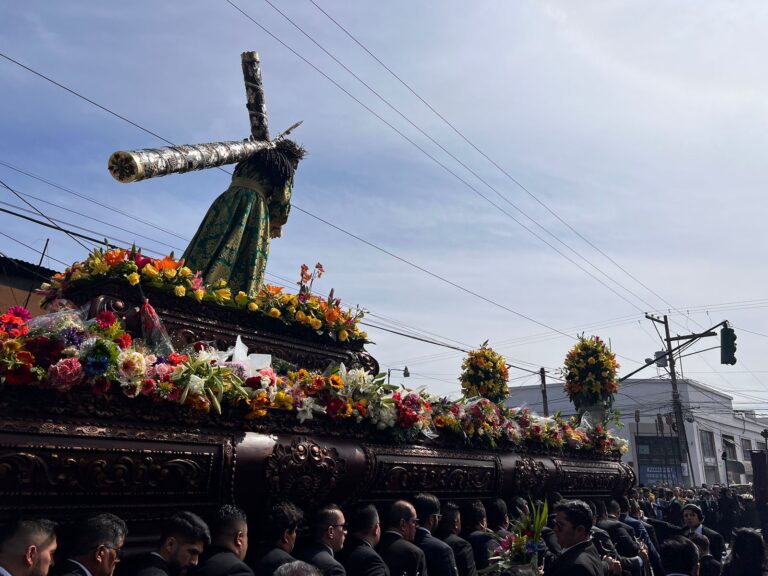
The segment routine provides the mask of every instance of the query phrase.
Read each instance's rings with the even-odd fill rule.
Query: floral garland
[[[565,380],[564,390],[579,410],[589,406],[601,404],[607,408],[611,407],[613,403],[613,398],[619,387],[616,376],[619,365],[613,353],[598,336],[587,338],[582,336],[566,356],[563,372]]]
[[[81,310],[66,310],[31,319],[25,308],[15,307],[0,317],[0,385],[25,386],[54,390],[62,394],[84,388],[99,396],[119,394],[129,398],[145,397],[159,403],[177,403],[197,411],[221,414],[226,406],[227,417],[258,420],[272,413],[294,414],[300,424],[318,417],[358,423],[389,433],[395,441],[411,443],[421,438],[453,443],[456,434],[467,444],[489,448],[536,447],[586,449],[603,453],[626,452],[626,442],[598,427],[562,421],[559,417],[541,418],[525,408],[504,408],[486,398],[463,398],[457,402],[434,396],[423,390],[414,391],[387,384],[385,374],[372,375],[359,368],[348,369],[342,364],[330,375],[301,369],[279,376],[270,366],[259,366],[237,346],[226,353],[200,343],[184,351],[158,354],[132,339],[112,312],[103,312],[89,320]]]
[[[311,274],[307,265],[302,265],[298,294],[285,293],[282,287],[266,284],[256,295],[249,295],[244,292],[233,294],[224,280],[211,285],[205,285],[201,274],[186,267],[183,260],[176,260],[172,254],[159,259],[144,257],[138,249],[131,250],[115,249],[109,250],[95,249],[84,262],[76,262],[62,273],[57,273],[36,292],[44,297],[44,305],[64,297],[67,290],[93,282],[109,279],[127,282],[132,286],[141,285],[156,288],[173,294],[179,298],[189,298],[201,302],[209,302],[241,309],[279,319],[287,325],[303,325],[314,331],[342,342],[367,339],[367,333],[361,330],[359,324],[365,312],[359,308],[342,309],[340,299],[333,297],[333,289],[327,299],[311,293],[312,282],[324,272],[322,265],[318,263]]]
[[[502,356],[484,344],[479,349],[470,351],[462,363],[462,373],[460,379],[463,394],[467,397],[478,397],[486,398],[495,403],[500,403],[507,399],[509,393],[507,381],[509,377],[506,362]]]

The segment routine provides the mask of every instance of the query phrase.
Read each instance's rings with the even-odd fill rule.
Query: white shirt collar
[[[81,563],[75,560],[70,558],[69,560],[74,563],[81,567],[84,571],[86,575],[87,576],[93,576],[91,572]]]
[[[2,566],[0,566],[0,576],[13,576],[9,571]]]

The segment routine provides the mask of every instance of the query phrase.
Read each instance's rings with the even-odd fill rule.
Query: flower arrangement
[[[486,398],[492,402],[497,403],[503,402],[508,396],[508,388],[507,381],[509,377],[507,366],[504,357],[488,347],[485,342],[479,349],[470,351],[462,364],[462,373],[460,379],[463,394],[467,397],[478,397]]]
[[[584,411],[589,407],[597,405],[609,410],[613,404],[613,398],[619,387],[616,376],[619,366],[613,353],[599,337],[595,336],[588,338],[582,336],[566,356],[564,367],[562,371],[565,381],[565,391],[579,411]]]
[[[365,312],[358,308],[343,308],[340,299],[333,297],[333,289],[327,299],[312,293],[311,288],[315,279],[320,278],[324,270],[319,262],[311,274],[307,265],[302,265],[298,294],[285,293],[282,287],[267,284],[256,294],[238,293],[234,295],[224,280],[211,285],[205,285],[200,272],[193,271],[184,265],[184,261],[175,259],[173,253],[160,259],[144,257],[139,249],[130,250],[116,249],[95,249],[84,262],[76,262],[62,273],[57,273],[37,291],[44,297],[43,303],[48,304],[64,297],[65,293],[71,288],[109,279],[126,282],[132,286],[142,285],[172,293],[177,297],[235,307],[281,320],[284,324],[305,326],[318,333],[326,335],[341,342],[367,339],[367,334],[360,329],[359,323]]]
[[[146,340],[133,340],[113,313],[105,311],[88,320],[82,310],[68,309],[31,319],[27,310],[15,307],[0,317],[0,386],[31,386],[64,394],[83,389],[96,396],[143,398],[159,403],[176,403],[195,411],[225,414],[229,419],[258,420],[272,413],[293,414],[301,424],[318,417],[350,422],[388,433],[395,441],[404,442],[440,438],[453,443],[457,436],[467,444],[489,448],[534,447],[585,449],[606,452],[626,450],[626,443],[601,427],[593,428],[587,423],[564,422],[558,417],[542,418],[524,408],[503,408],[486,398],[464,398],[457,401],[387,384],[385,374],[373,375],[359,368],[347,369],[343,364],[327,374],[300,369],[278,374],[261,355],[251,354],[239,339],[231,350],[221,351],[199,342],[185,350],[161,353],[146,346]]]
[[[508,535],[498,538],[499,543],[490,559],[490,565],[479,573],[484,575],[497,574],[515,574],[515,566],[526,565],[533,565],[537,560],[540,539],[542,530],[546,523],[548,515],[548,509],[546,501],[541,505],[529,502],[530,515],[521,519],[512,529]]]

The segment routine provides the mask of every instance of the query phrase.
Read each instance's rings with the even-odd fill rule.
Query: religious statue
[[[280,236],[282,227],[288,218],[294,173],[305,152],[303,148],[286,137],[299,123],[292,126],[272,141],[269,137],[258,53],[248,52],[241,55],[251,126],[251,138],[244,141],[221,142],[114,153],[109,159],[109,170],[120,182],[131,182],[164,175],[206,169],[237,162],[229,188],[214,201],[184,254],[185,266],[201,272],[206,283],[211,284],[224,279],[234,292],[242,291],[252,296],[262,287],[269,249],[269,240]]]

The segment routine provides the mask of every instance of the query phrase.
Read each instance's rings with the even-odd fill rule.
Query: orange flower
[[[125,250],[119,249],[115,249],[106,252],[104,256],[105,261],[111,266],[114,266],[121,263],[126,259],[127,253]]]
[[[340,316],[340,312],[338,308],[332,308],[334,307],[325,309],[325,319],[328,324],[334,324],[338,320]]]
[[[170,269],[174,270],[178,268],[182,263],[173,259],[169,256],[165,256],[162,260],[153,260],[152,262],[155,268],[161,272],[166,269]]]
[[[269,284],[268,283],[265,287],[265,288],[268,293],[272,295],[279,295],[282,293],[283,289],[282,287],[277,286]]]
[[[20,351],[16,353],[16,359],[17,361],[31,366],[35,360],[34,356],[28,351]]]

